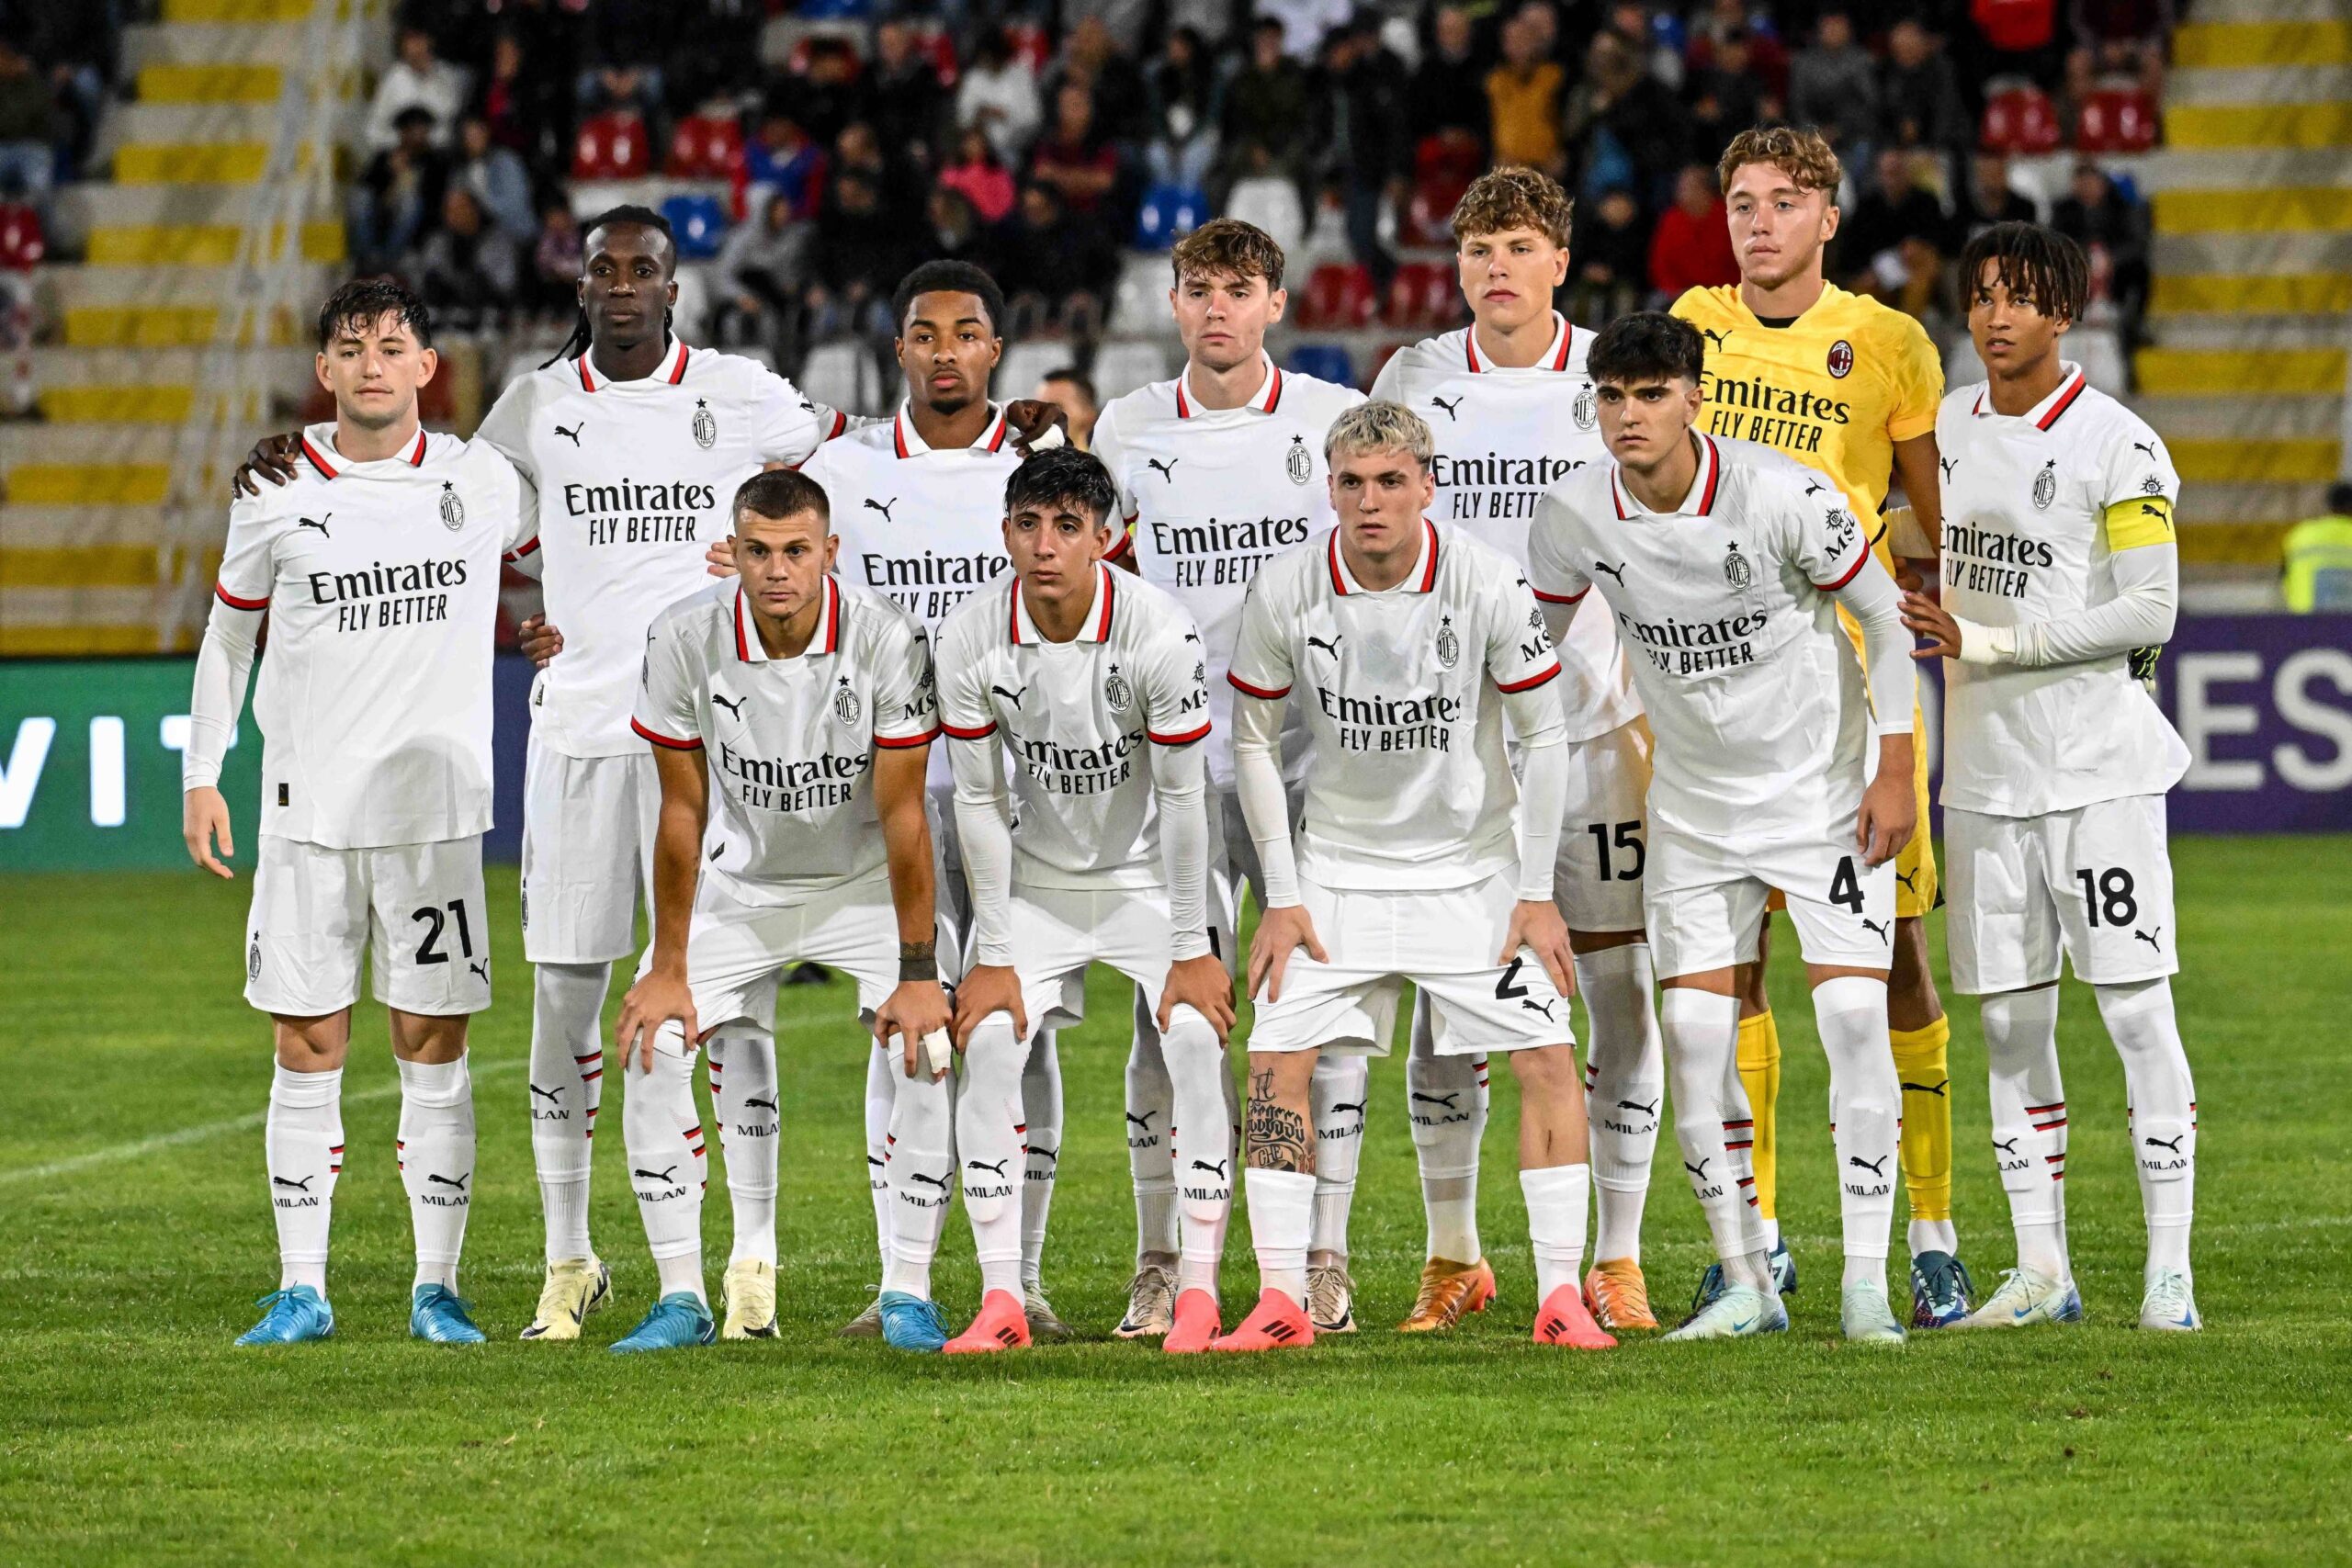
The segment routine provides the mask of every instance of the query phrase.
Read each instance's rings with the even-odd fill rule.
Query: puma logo
[[[1003,696],[1015,707],[1021,706],[1028,688],[1026,685],[1017,690],[1013,690],[992,684],[990,690],[992,694]]]
[[[298,1180],[275,1176],[271,1178],[272,1185],[309,1192],[310,1184],[316,1177],[306,1177]]]
[[[2014,1156],[2016,1152],[2017,1138],[2006,1140],[1993,1139],[1993,1146],[2002,1153]]]
[[[965,1168],[989,1171],[1001,1179],[1005,1175],[1005,1168],[1010,1160],[996,1162],[992,1164],[974,1159],[967,1159]]]
[[[1153,1111],[1147,1111],[1139,1116],[1131,1112],[1127,1113],[1125,1118],[1128,1122],[1146,1132],[1150,1131],[1149,1125],[1150,1118],[1157,1113]]]
[[[1311,649],[1319,649],[1336,660],[1337,657],[1337,645],[1344,634],[1335,634],[1332,638],[1327,640],[1309,636],[1306,640],[1307,644]]]
[[[1190,1163],[1192,1168],[1211,1173],[1221,1179],[1228,1179],[1227,1162],[1218,1162],[1215,1164],[1195,1159]]]
[[[1736,329],[1724,329],[1719,332],[1714,329],[1702,329],[1702,335],[1714,348],[1721,349],[1725,346],[1728,337]]]
[[[1886,927],[1882,923],[1871,920],[1866,918],[1860,920],[1865,929],[1881,936],[1883,942],[1891,942],[1891,936]]]
[[[1033,1158],[1041,1158],[1050,1164],[1058,1165],[1058,1150],[1032,1145],[1027,1146],[1026,1154]]]
[[[1896,880],[1916,897],[1917,893],[1915,879],[1917,873],[1905,874],[1899,871],[1896,874]]]
[[[544,1089],[536,1085],[529,1085],[531,1094],[555,1101],[560,1100],[560,1088],[553,1089]]]
[[[1411,1091],[1408,1098],[1414,1101],[1430,1103],[1449,1111],[1455,1110],[1460,1090],[1440,1096],[1427,1094],[1417,1091]]]
[[[1200,643],[1202,639],[1196,631],[1186,631],[1182,640],[1195,643]]]
[[[912,1181],[933,1186],[945,1190],[949,1184],[945,1177],[936,1177],[919,1172],[912,1172],[910,1177]]]
[[[577,449],[580,445],[580,433],[584,427],[584,420],[573,427],[568,428],[559,425],[554,426],[554,434],[571,440]]]
[[[1604,572],[1620,581],[1621,590],[1625,586],[1623,572],[1624,562],[1613,566],[1596,560],[1593,569],[1598,572]]]
[[[1881,1156],[1877,1161],[1865,1160],[1860,1156],[1849,1156],[1848,1167],[1870,1169],[1876,1177],[1884,1175],[1883,1168],[1891,1156]]]
[[[1940,1098],[1946,1097],[1950,1080],[1948,1078],[1933,1086],[1903,1081],[1900,1086],[1903,1090],[1926,1093]]]
[[[1552,1008],[1555,1004],[1550,1001],[1540,1002],[1531,998],[1521,998],[1521,1004],[1525,1010],[1537,1011],[1549,1021],[1553,1019]]]
[[[469,1177],[462,1177],[455,1179],[447,1178],[435,1173],[428,1173],[426,1179],[429,1183],[446,1186],[462,1191],[466,1189]]]
[[[1647,1105],[1621,1099],[1616,1104],[1616,1108],[1632,1111],[1646,1116],[1656,1116],[1660,1102],[1655,1101]]]
[[[880,502],[869,497],[864,500],[863,504],[864,508],[879,512],[885,518],[886,522],[893,522],[892,510],[895,506],[897,498],[893,498],[888,502]]]
[[[2147,455],[2152,463],[2155,460],[2156,453],[2154,444],[2134,442],[2132,446],[2132,449]]]
[[[2144,502],[2140,505],[2143,515],[2152,516],[2169,523],[2169,517],[2165,510],[2152,503]]]
[[[486,964],[482,962],[472,962],[468,964],[469,970],[488,984],[489,978]]]
[[[1330,1110],[1335,1114],[1354,1111],[1360,1117],[1365,1113],[1365,1102],[1341,1102],[1331,1105]]]
[[[730,716],[741,719],[741,707],[744,699],[726,697],[714,692],[711,698],[714,707],[723,707],[730,713]]]
[[[779,1110],[776,1100],[753,1098],[747,1098],[744,1103],[746,1109],[763,1109],[773,1113]]]
[[[2136,940],[2145,942],[2154,949],[2161,951],[2159,940],[2162,927],[2158,926],[2154,934],[2134,930],[2133,934]]]
[[[1705,1173],[1706,1167],[1712,1163],[1712,1157],[1703,1157],[1695,1167],[1688,1162],[1684,1162],[1684,1168],[1695,1180],[1703,1181],[1708,1179]]]
[[[1939,457],[1939,462],[1943,477],[1947,481],[1951,479],[1957,465],[1957,458]]]
[[[1817,481],[1808,479],[1804,494],[1807,496],[1822,492],[1826,488]]]
[[[674,1178],[674,1165],[658,1173],[639,1168],[633,1168],[632,1176],[650,1181],[664,1183],[671,1182]]]
[[[1450,421],[1457,420],[1458,416],[1456,412],[1463,398],[1459,395],[1451,401],[1433,396],[1430,399],[1431,405],[1447,412]]]
[[[722,855],[727,846],[723,841],[712,846],[708,857],[709,861],[715,863]]]
[[[2167,1140],[2152,1137],[2143,1138],[2143,1145],[2147,1146],[2162,1147],[2177,1155],[2182,1152],[2180,1146],[2187,1134],[2182,1134]]]
[[[324,537],[332,537],[326,525],[332,515],[331,512],[321,518],[316,520],[306,517],[299,518],[298,528],[316,529]]]
[[[1172,469],[1181,459],[1172,457],[1165,460],[1154,458],[1147,461],[1148,468],[1159,473],[1164,480],[1172,483]]]

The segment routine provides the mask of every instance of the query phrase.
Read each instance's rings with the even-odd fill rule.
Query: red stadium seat
[[[2152,96],[2138,88],[2104,88],[2089,94],[2079,107],[2074,129],[2074,144],[2078,152],[2116,153],[2145,152],[2155,145],[2158,125],[2157,107]]]
[[[2015,87],[1994,94],[1987,101],[1980,130],[1980,146],[1985,152],[2016,154],[2043,153],[2055,151],[2061,143],[2061,131],[2056,111],[2048,95],[2036,87]]]
[[[960,75],[960,64],[952,35],[944,30],[934,30],[922,35],[918,43],[918,50],[930,60],[943,86],[951,89],[956,85]]]
[[[741,123],[731,116],[700,114],[681,119],[674,130],[663,170],[670,176],[684,178],[731,179],[743,164],[744,143]]]
[[[1456,289],[1453,270],[1435,262],[1408,262],[1400,266],[1391,284],[1383,305],[1382,318],[1384,324],[1399,329],[1428,329],[1441,324],[1450,318]]]
[[[572,174],[575,179],[613,180],[643,177],[651,166],[648,132],[641,117],[632,111],[615,111],[594,116],[582,124],[575,141]]]
[[[45,235],[38,212],[28,205],[18,203],[0,203],[0,271],[28,272],[44,261],[46,250]]]
[[[1301,327],[1312,330],[1347,330],[1369,325],[1377,309],[1377,294],[1368,270],[1360,265],[1329,263],[1317,267],[1310,278],[1303,303]]]

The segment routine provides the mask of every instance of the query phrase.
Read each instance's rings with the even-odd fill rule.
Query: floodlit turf
[[[391,1148],[398,1101],[379,1011],[366,1011],[346,1089],[347,1162],[337,1194],[333,1343],[266,1352],[231,1348],[276,1274],[258,1132],[268,1077],[266,1025],[238,999],[244,890],[187,875],[0,876],[8,942],[1,1003],[0,1562],[2293,1562],[2344,1561],[2352,1534],[2352,1334],[2344,1305],[2352,1197],[2346,1164],[2352,960],[2345,840],[2178,844],[2183,1024],[2199,1080],[2203,1133],[2197,1257],[2202,1337],[2134,1333],[2142,1228],[2123,1139],[2121,1077],[2085,991],[2070,986],[2062,1031],[2073,1113],[2070,1213],[2088,1327],[1919,1339],[1901,1353],[1849,1350],[1836,1339],[1836,1223],[1821,1063],[1792,973],[1781,971],[1783,1214],[1804,1273],[1788,1337],[1726,1347],[1634,1344],[1602,1357],[1533,1348],[1523,1213],[1510,1168],[1511,1078],[1498,1062],[1483,1217],[1503,1300],[1451,1340],[1394,1337],[1419,1264],[1419,1219],[1396,1060],[1377,1066],[1354,1233],[1362,1334],[1274,1357],[1173,1359],[1112,1340],[1133,1240],[1118,1101],[1125,1002],[1098,978],[1093,1023],[1061,1038],[1070,1103],[1047,1275],[1055,1303],[1091,1342],[983,1359],[918,1359],[831,1337],[876,1277],[858,1131],[863,1055],[846,986],[786,992],[782,1340],[622,1360],[603,1351],[650,1302],[651,1277],[609,1114],[594,1220],[619,1298],[579,1346],[518,1345],[539,1280],[539,1225],[524,1110],[528,1010],[510,871],[492,871],[500,1003],[476,1034],[481,1158],[464,1283],[492,1345],[430,1348],[404,1337],[410,1237]],[[1960,1008],[1953,1047],[1962,1251],[1988,1290],[2012,1251],[1985,1137],[1981,1048],[1973,1008]],[[1660,1309],[1677,1308],[1702,1263],[1703,1230],[1664,1137],[1647,1263]],[[961,1214],[951,1216],[939,1293],[959,1328],[978,1292]],[[1255,1294],[1245,1225],[1238,1218],[1228,1260],[1228,1316]],[[730,1224],[717,1156],[706,1214],[715,1289]]]

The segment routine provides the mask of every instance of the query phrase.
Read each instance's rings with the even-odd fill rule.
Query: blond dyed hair
[[[1450,224],[1457,242],[1521,228],[1534,229],[1563,250],[1569,244],[1574,202],[1559,183],[1536,169],[1520,165],[1503,165],[1480,175],[1466,188],[1453,214]]]
[[[1180,285],[1189,276],[1204,279],[1265,277],[1269,292],[1282,288],[1285,260],[1282,248],[1267,232],[1244,220],[1221,217],[1202,225],[1176,243],[1170,255],[1175,282]]]
[[[1738,169],[1758,163],[1777,168],[1792,179],[1801,191],[1826,191],[1834,206],[1842,174],[1840,161],[1817,130],[1781,126],[1752,129],[1740,132],[1726,148],[1719,163],[1719,183],[1722,193],[1727,197]]]
[[[1336,464],[1340,457],[1374,453],[1404,452],[1409,454],[1423,471],[1430,469],[1434,457],[1434,439],[1427,423],[1406,406],[1391,401],[1373,400],[1355,405],[1337,418],[1328,430],[1324,446],[1327,467]]]

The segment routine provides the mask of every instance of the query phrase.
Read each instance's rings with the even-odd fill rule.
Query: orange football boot
[[[1469,1265],[1442,1258],[1430,1258],[1425,1264],[1416,1302],[1409,1316],[1396,1328],[1399,1333],[1429,1333],[1453,1330],[1466,1313],[1485,1311],[1497,1296],[1497,1286],[1490,1266],[1482,1258]]]
[[[1303,1304],[1277,1290],[1266,1289],[1247,1318],[1233,1333],[1218,1337],[1208,1348],[1220,1352],[1254,1352],[1311,1346],[1315,1332]]]
[[[1588,1350],[1613,1348],[1618,1341],[1601,1329],[1588,1311],[1576,1283],[1572,1280],[1557,1286],[1544,1303],[1535,1319],[1532,1335],[1535,1343]]]
[[[1172,1325],[1163,1341],[1162,1349],[1169,1353],[1197,1353],[1209,1350],[1221,1332],[1221,1314],[1217,1300],[1204,1290],[1192,1289],[1182,1292],[1174,1304]]]
[[[986,1293],[979,1312],[966,1332],[948,1341],[943,1349],[945,1354],[988,1353],[1029,1347],[1032,1339],[1023,1303],[1019,1297],[1004,1291],[992,1291]]]
[[[1604,1330],[1656,1332],[1660,1326],[1649,1304],[1644,1275],[1639,1263],[1628,1258],[1599,1261],[1588,1273],[1583,1283],[1584,1303],[1594,1321]]]

